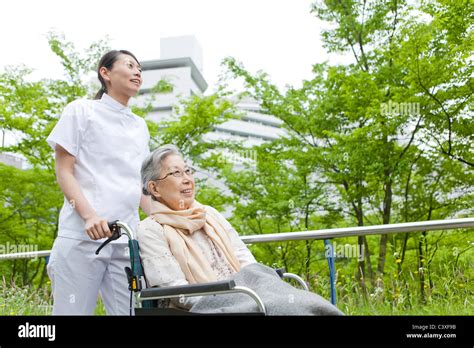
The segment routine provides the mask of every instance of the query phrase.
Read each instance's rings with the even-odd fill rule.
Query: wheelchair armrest
[[[158,288],[158,287],[142,289],[140,295],[141,300],[146,300],[147,298],[166,297],[176,295],[176,297],[181,295],[194,294],[200,293],[198,294],[212,293],[226,291],[234,289],[236,283],[232,280],[223,280],[225,281],[220,281],[201,284],[190,284],[179,286],[175,286]]]
[[[305,291],[310,291],[308,285],[302,278],[295,274],[286,272],[285,268],[277,268],[275,269],[274,269],[279,276],[283,279],[292,279],[296,281]]]
[[[266,314],[266,309],[264,303],[257,293],[251,289],[243,286],[236,286],[234,280],[225,280],[222,281],[200,284],[185,285],[160,288],[150,288],[142,289],[139,293],[137,299],[140,302],[147,302],[147,300],[154,300],[168,298],[174,298],[183,296],[188,297],[194,296],[223,294],[234,293],[243,293],[252,298],[256,303],[261,313]]]

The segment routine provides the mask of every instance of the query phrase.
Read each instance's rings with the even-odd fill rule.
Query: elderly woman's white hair
[[[156,149],[148,155],[142,164],[141,171],[142,187],[142,191],[144,195],[151,195],[154,200],[154,196],[148,191],[148,183],[158,178],[161,172],[163,162],[168,156],[173,155],[177,155],[183,157],[178,148],[171,144],[166,144]]]

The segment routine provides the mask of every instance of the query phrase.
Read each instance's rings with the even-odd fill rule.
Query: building
[[[208,86],[203,74],[203,61],[202,48],[194,36],[179,36],[181,37],[161,38],[160,43],[160,59],[142,62],[142,74],[144,82],[142,86],[140,94],[135,101],[138,105],[142,106],[149,102],[153,105],[152,110],[147,118],[154,121],[170,120],[180,116],[172,113],[173,108],[180,100],[191,96],[204,94]],[[280,120],[272,116],[263,114],[258,104],[254,100],[246,99],[238,101],[235,99],[238,108],[243,114],[242,118],[237,120],[231,120],[216,126],[213,132],[206,134],[207,140],[242,140],[249,146],[260,144],[265,141],[276,139],[284,134]],[[152,88],[160,81],[165,81],[173,86],[172,90],[166,93],[161,93],[152,101]]]
[[[19,169],[26,169],[27,165],[26,160],[16,154],[1,152],[0,153],[0,162],[5,164],[11,166],[15,167]]]

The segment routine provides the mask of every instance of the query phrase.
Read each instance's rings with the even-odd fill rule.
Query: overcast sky
[[[239,60],[252,72],[262,69],[270,75],[273,82],[282,87],[286,84],[298,86],[303,79],[311,78],[311,65],[326,60],[343,61],[343,57],[326,55],[320,40],[321,24],[310,11],[311,0],[94,0],[69,1],[59,0],[15,0],[2,2],[0,28],[0,71],[6,65],[24,64],[36,70],[32,78],[49,77],[60,77],[62,72],[59,61],[49,49],[45,34],[52,29],[59,33],[64,33],[67,40],[73,42],[77,49],[83,49],[92,42],[109,36],[111,48],[131,50],[140,60],[160,59],[160,38],[193,34],[201,44],[203,51],[204,77],[209,85],[208,92],[212,91],[222,70],[220,63],[225,56],[232,56]]]

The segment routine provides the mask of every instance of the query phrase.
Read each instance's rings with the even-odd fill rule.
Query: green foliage
[[[87,96],[91,98],[95,95],[94,90],[98,88],[88,84],[85,80],[92,72],[97,70],[97,64],[102,56],[110,49],[108,42],[108,37],[93,43],[87,48],[83,54],[78,53],[73,43],[66,41],[65,36],[54,32],[49,32],[47,37],[50,48],[59,58],[64,69],[66,80],[61,82],[66,84],[68,91],[64,91],[63,96],[68,95],[73,98],[69,102],[80,96]]]
[[[36,168],[23,170],[0,164],[1,189],[0,202],[0,228],[2,232],[0,236],[0,242],[3,252],[10,253],[44,250],[51,249],[52,240],[57,233],[57,218],[62,201],[62,195],[56,184],[54,174],[49,171]],[[15,278],[18,285],[35,283],[40,284],[45,282],[47,277],[44,270],[45,264],[44,259],[19,259],[8,261],[1,261],[0,266],[1,274],[9,280]]]
[[[211,141],[207,141],[201,137],[205,134],[211,132],[214,128],[214,126],[224,122],[229,119],[238,117],[232,103],[225,99],[223,95],[218,93],[208,96],[199,96],[195,95],[186,100],[182,100],[179,105],[175,107],[174,113],[179,119],[159,123],[160,130],[157,135],[156,139],[158,146],[166,144],[174,144],[181,150],[184,155],[197,160],[202,155],[215,146]]]
[[[327,2],[314,4],[312,12],[332,25],[322,35],[329,52],[353,52],[355,64],[333,66],[326,63],[313,65],[313,79],[304,81],[301,88],[288,87],[284,92],[272,84],[264,72],[252,74],[233,58],[227,58],[224,62],[231,77],[243,79],[249,94],[259,102],[264,112],[275,116],[281,120],[289,136],[254,149],[259,155],[257,167],[244,173],[223,172],[227,185],[244,202],[236,205],[233,221],[254,233],[262,233],[321,228],[317,221],[331,221],[331,225],[364,225],[449,218],[472,214],[473,188],[472,163],[472,104],[472,21],[461,17],[460,6],[453,1],[432,2],[430,6],[414,9],[402,1]],[[361,293],[368,295],[375,289],[387,289],[390,271],[385,267],[391,249],[402,255],[397,267],[401,268],[410,253],[407,248],[414,242],[415,259],[421,268],[427,267],[435,257],[428,252],[432,246],[424,234],[407,234],[397,243],[386,236],[377,237],[378,242],[361,237],[355,243],[366,248],[365,258],[345,267],[350,268],[359,283]],[[307,280],[313,275],[312,257],[317,253],[308,243],[299,247],[291,246],[292,251],[300,254],[298,270],[304,262]],[[253,250],[264,260],[286,260],[285,246],[269,247],[257,245]],[[427,292],[423,286],[429,277],[425,274],[418,274],[420,301],[426,302]],[[271,157],[259,157],[264,147]],[[288,212],[289,199],[295,208]],[[295,181],[299,173],[304,180]],[[319,214],[315,206],[323,208]]]
[[[157,83],[151,90],[152,93],[164,94],[173,92],[174,88],[173,84],[165,79],[162,79],[157,82]]]

